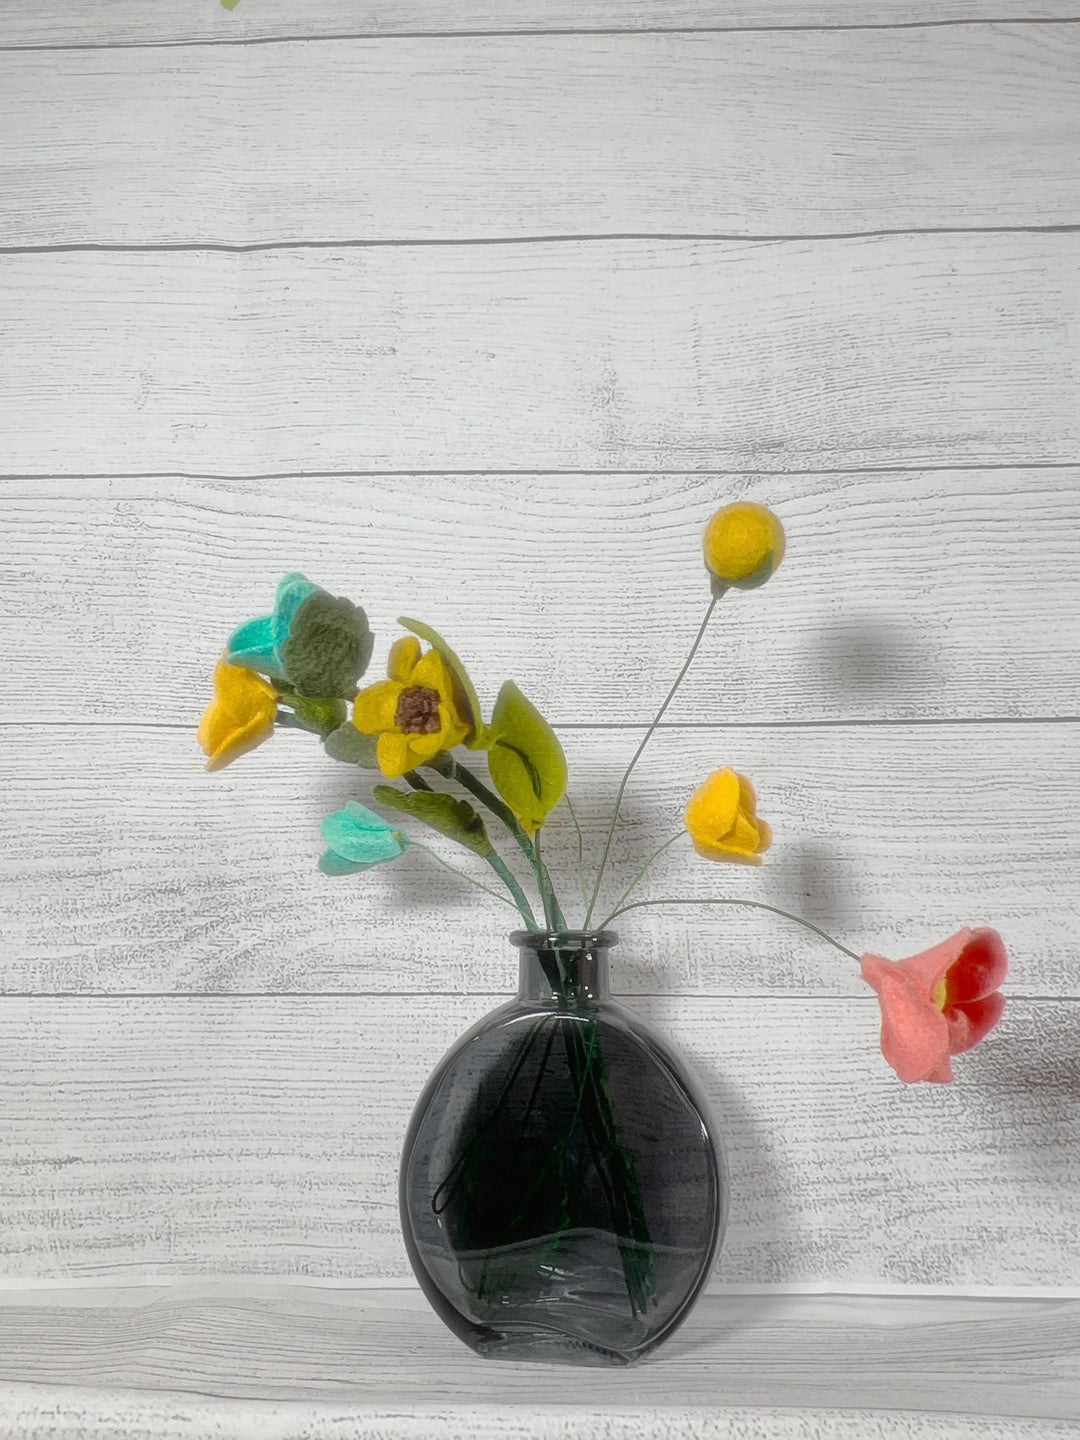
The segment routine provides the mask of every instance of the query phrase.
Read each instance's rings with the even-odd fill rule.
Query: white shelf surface
[[[710,1292],[679,1331],[652,1356],[625,1371],[481,1361],[444,1328],[416,1288],[231,1281],[127,1285],[39,1285],[0,1292],[0,1436],[210,1437],[448,1437],[454,1436],[663,1437],[667,1440],[717,1436],[1041,1437],[1080,1433],[1080,1298]]]

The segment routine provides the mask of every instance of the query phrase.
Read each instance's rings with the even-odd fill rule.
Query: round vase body
[[[680,1324],[710,1273],[726,1219],[727,1181],[722,1151],[700,1091],[667,1044],[608,996],[606,950],[616,939],[610,932],[515,933],[511,938],[521,949],[521,985],[517,998],[486,1016],[453,1047],[434,1072],[413,1113],[403,1152],[400,1193],[404,1238],[416,1276],[438,1315],[481,1356],[591,1365],[628,1365],[654,1348]]]

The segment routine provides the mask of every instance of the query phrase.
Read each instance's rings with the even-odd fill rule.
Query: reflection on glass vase
[[[451,1049],[430,1079],[413,1114],[404,1146],[400,1195],[404,1237],[413,1268],[433,1308],[454,1333],[483,1356],[587,1365],[629,1365],[654,1348],[680,1324],[709,1276],[726,1219],[727,1183],[722,1151],[699,1090],[669,1046],[608,996],[607,951],[617,938],[611,932],[513,933],[521,954],[518,997],[485,1017]]]

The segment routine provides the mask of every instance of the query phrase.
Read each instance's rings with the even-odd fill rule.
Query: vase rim
[[[616,932],[607,929],[597,930],[583,930],[567,929],[534,931],[528,930],[516,930],[510,933],[509,940],[515,947],[536,950],[572,950],[585,951],[611,948],[619,940]]]

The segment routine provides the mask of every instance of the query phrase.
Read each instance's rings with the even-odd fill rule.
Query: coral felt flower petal
[[[946,1006],[944,1013],[949,1029],[949,1049],[951,1054],[959,1054],[974,1047],[1001,1019],[1005,1004],[1005,997],[998,991],[980,999],[955,1006]]]
[[[946,974],[946,1005],[963,1004],[986,997],[999,989],[1007,974],[1008,962],[1004,943],[999,933],[985,926],[959,934],[968,936]]]
[[[927,1079],[947,1061],[949,1050],[949,1027],[941,1010],[935,1006],[922,986],[892,963],[872,955],[865,955],[861,961],[863,977],[878,993],[882,1014],[880,1043],[884,1057],[905,1084]]]
[[[877,991],[882,1013],[881,1047],[887,1061],[904,1081],[926,1080],[947,1082],[953,1078],[948,1056],[970,1050],[999,1022],[1004,1010],[1004,997],[996,987],[1007,977],[1007,953],[999,933],[987,927],[963,929],[936,946],[904,960],[894,962],[869,953],[860,960],[863,977]]]
[[[206,769],[212,771],[222,768],[263,741],[273,732],[277,709],[277,697],[274,688],[252,670],[230,664],[223,658],[216,663],[214,674],[215,697],[201,719],[198,734],[198,743],[208,757]]]

